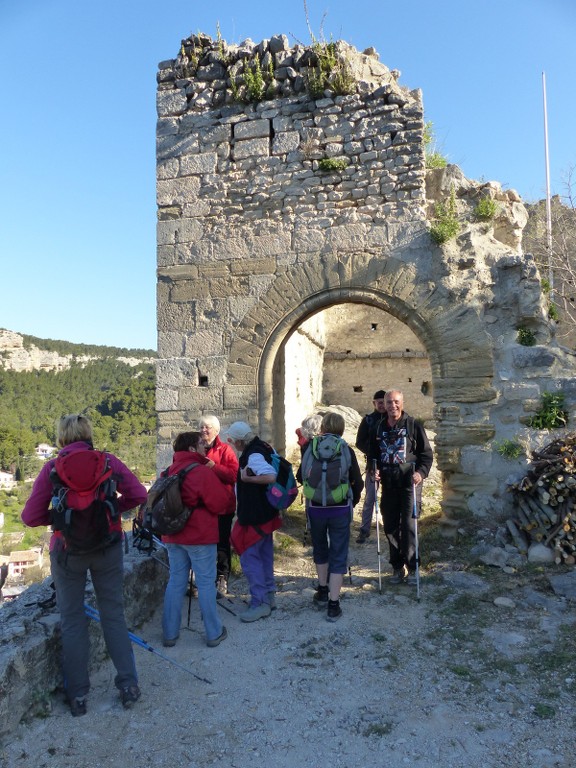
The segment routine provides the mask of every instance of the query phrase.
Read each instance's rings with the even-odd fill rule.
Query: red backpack
[[[69,452],[61,451],[55,461],[49,477],[54,487],[51,510],[51,525],[54,531],[60,531],[65,539],[67,550],[73,553],[86,553],[105,548],[121,539],[121,531],[112,529],[112,524],[118,521],[120,516],[117,500],[116,485],[109,462],[109,457],[105,452],[88,449]]]

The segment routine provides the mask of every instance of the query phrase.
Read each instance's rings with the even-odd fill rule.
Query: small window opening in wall
[[[349,349],[345,351],[347,352],[346,353],[347,355],[351,353],[351,350]]]
[[[204,387],[208,387],[209,383],[208,376],[204,375],[200,375],[199,378],[199,386]]]
[[[410,376],[408,379],[409,384],[410,383],[412,383],[412,380]]]
[[[377,330],[378,323],[372,323],[371,326],[371,331],[374,332]]]
[[[428,381],[423,381],[421,387],[421,393],[426,396],[430,394],[430,382]]]
[[[410,348],[406,348],[405,352],[406,351],[408,353],[411,351]]]
[[[363,386],[359,385],[361,386],[353,386],[353,391],[356,393],[362,393],[363,391]]]

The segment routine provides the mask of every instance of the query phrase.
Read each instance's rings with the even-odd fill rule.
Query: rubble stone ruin
[[[157,407],[159,418],[158,464],[167,465],[172,437],[180,430],[194,428],[202,412],[217,412],[224,424],[243,418],[281,450],[289,450],[294,429],[322,398],[322,370],[326,348],[323,315],[329,308],[343,336],[352,335],[357,359],[360,385],[365,371],[372,375],[375,358],[363,358],[361,338],[351,324],[351,308],[377,312],[391,321],[379,333],[381,353],[396,356],[397,366],[387,369],[385,385],[405,389],[408,410],[427,417],[436,435],[435,457],[443,478],[443,510],[451,518],[468,511],[492,515],[507,502],[506,481],[520,466],[498,454],[497,447],[504,440],[517,440],[528,449],[540,436],[528,424],[546,392],[563,392],[569,414],[576,403],[573,354],[557,345],[533,257],[522,252],[522,231],[528,217],[518,194],[495,183],[469,182],[456,166],[426,170],[422,94],[399,85],[399,73],[383,66],[372,48],[361,53],[344,42],[291,47],[285,35],[234,46],[198,34],[184,40],[177,58],[159,64],[157,97],[158,337]],[[439,203],[455,209],[460,234],[440,245],[430,236]],[[421,356],[406,357],[396,347],[403,331],[417,341]],[[492,218],[479,216],[479,202],[494,201]],[[369,408],[372,389],[366,381],[360,408]],[[519,344],[519,329],[530,333],[534,346]]]

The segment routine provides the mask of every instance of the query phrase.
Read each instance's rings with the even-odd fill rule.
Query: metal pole
[[[416,485],[414,481],[412,485],[413,497],[413,510],[412,515],[414,522],[415,548],[415,563],[416,569],[415,573],[416,577],[416,595],[418,602],[420,599],[420,560],[419,551],[418,528],[418,513],[416,495]]]
[[[552,263],[553,257],[552,234],[551,200],[550,187],[549,153],[548,144],[548,127],[547,108],[546,85],[546,79],[545,72],[542,72],[543,103],[544,119],[545,160],[546,186],[546,217],[547,239],[548,263],[549,298],[552,305],[554,302],[554,290],[553,267]]]
[[[149,644],[144,640],[128,630],[129,639],[134,643],[191,675],[198,680],[212,685],[212,681],[201,677],[192,672],[191,670],[160,652]],[[101,621],[99,611],[85,603],[84,608],[86,616],[91,619],[99,622]]]
[[[379,522],[380,518],[380,513],[378,507],[378,492],[379,484],[376,478],[376,460],[374,460],[373,465],[374,498],[374,512],[376,516],[377,544],[378,572],[379,594],[383,593],[382,592],[381,556],[380,541],[380,526]]]

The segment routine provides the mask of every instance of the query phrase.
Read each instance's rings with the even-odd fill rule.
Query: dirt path
[[[309,548],[302,545],[301,530],[294,529],[295,540],[280,534],[276,568],[281,588],[277,596],[278,609],[268,619],[245,625],[236,616],[248,591],[242,576],[230,584],[234,597],[222,602],[221,613],[230,635],[219,648],[207,649],[201,632],[197,601],[193,601],[190,630],[184,628],[176,648],[162,649],[159,613],[136,633],[147,642],[210,684],[136,646],[136,653],[143,696],[130,712],[121,709],[113,683],[113,668],[108,661],[94,675],[87,717],[73,719],[59,697],[53,699],[53,712],[45,719],[21,725],[1,754],[3,768],[118,768],[228,766],[235,768],[354,768],[390,765],[417,768],[541,768],[574,766],[576,670],[574,663],[574,604],[554,595],[543,576],[509,573],[487,568],[465,570],[440,554],[423,570],[420,603],[413,587],[389,585],[389,567],[383,557],[383,590],[379,595],[375,536],[368,545],[351,546],[352,583],[345,582],[342,619],[332,625],[312,606],[313,572]]]

